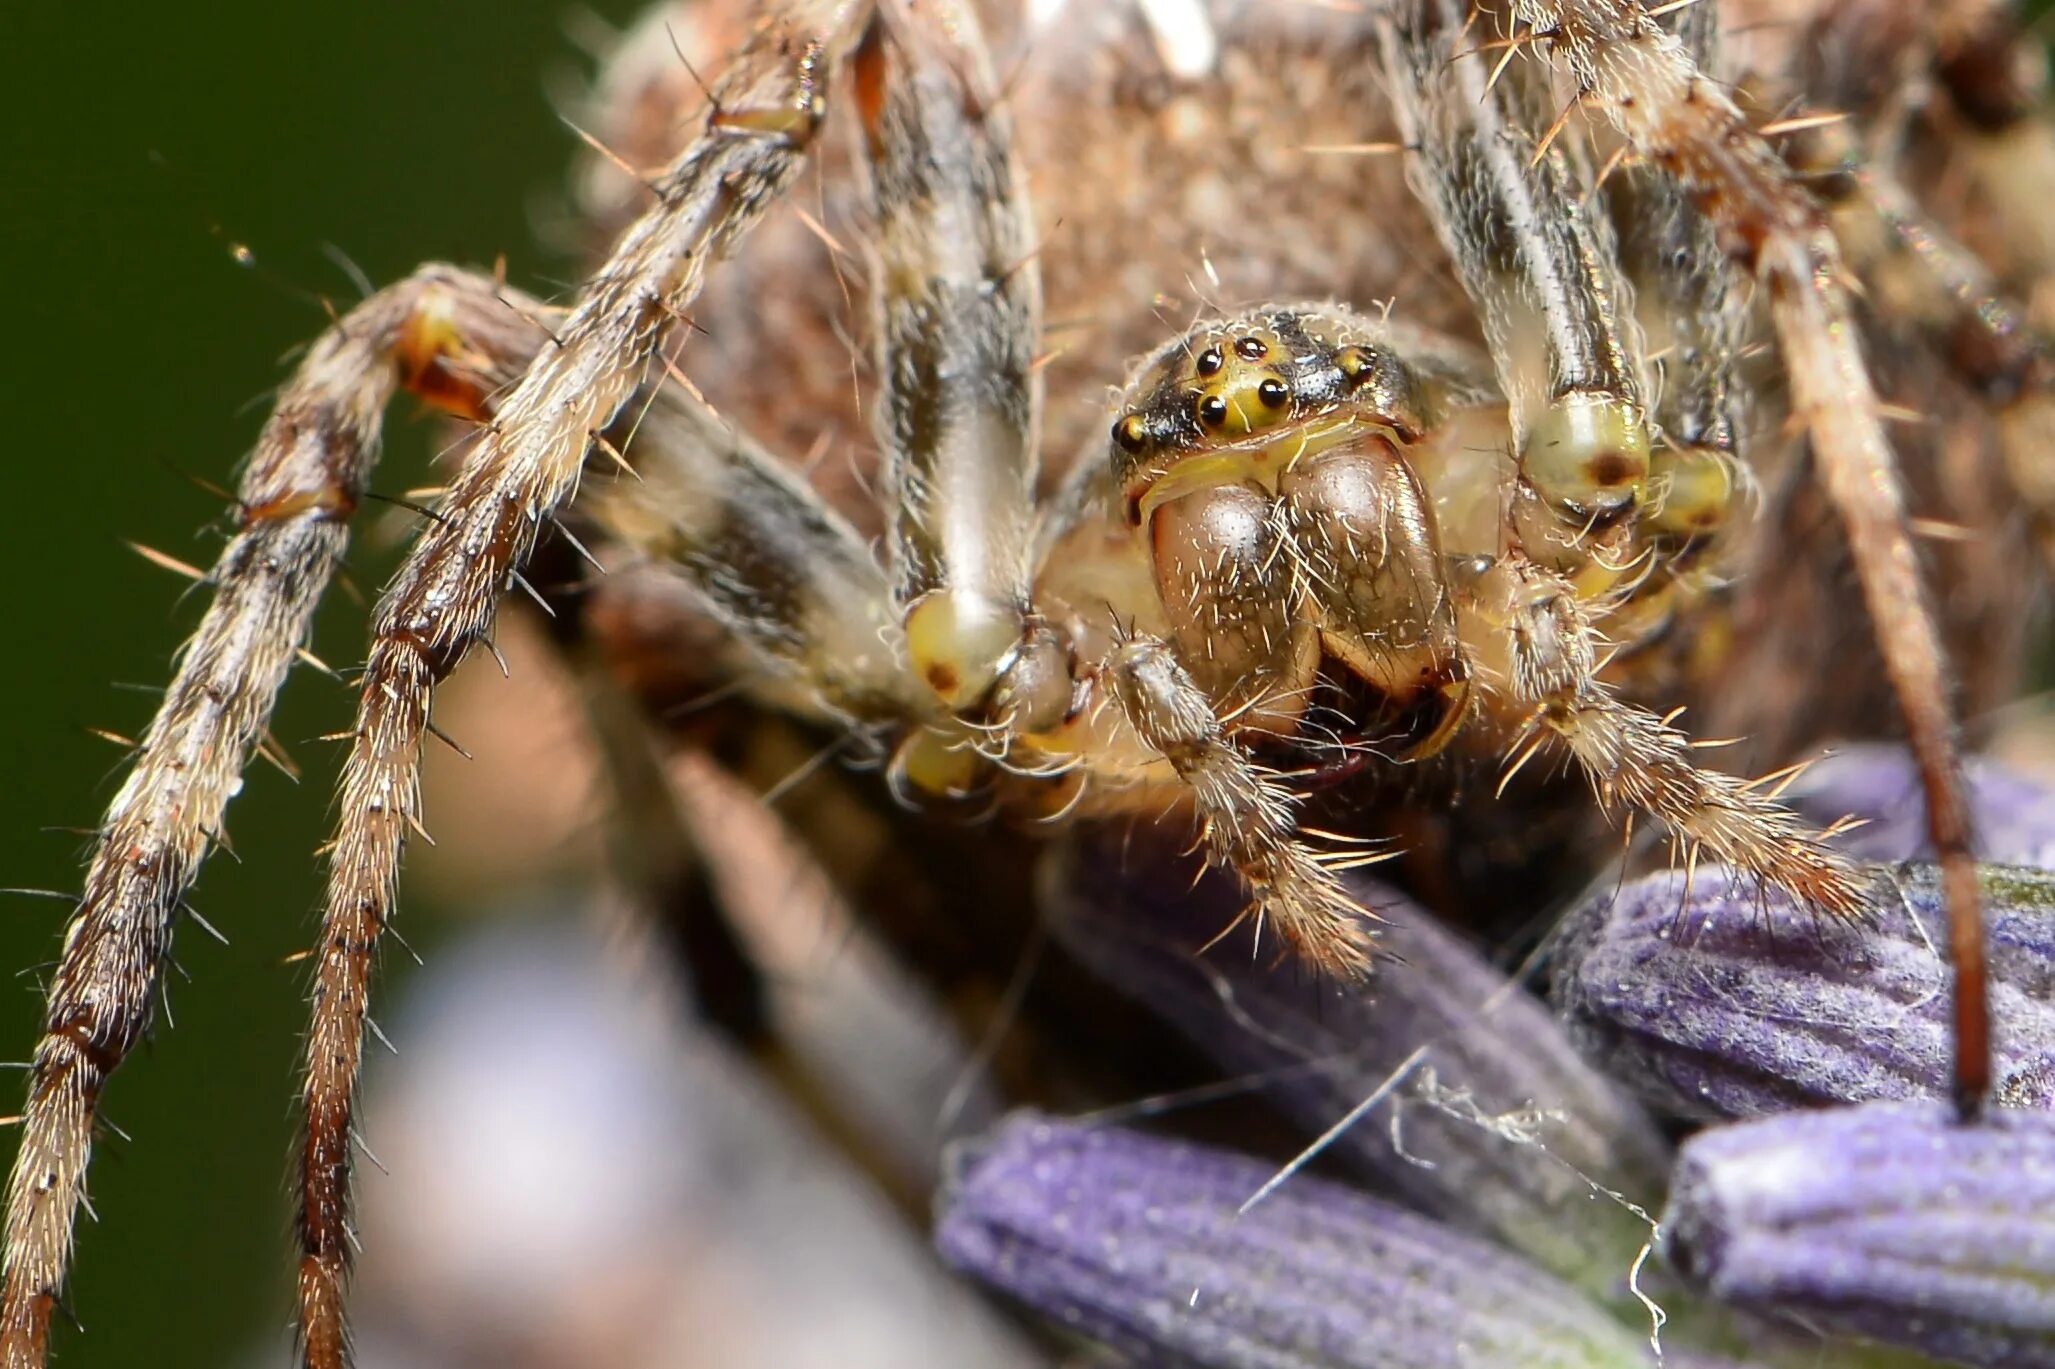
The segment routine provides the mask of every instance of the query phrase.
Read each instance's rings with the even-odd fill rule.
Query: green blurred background
[[[514,281],[545,291],[572,268],[538,246],[538,227],[557,212],[575,143],[546,94],[574,91],[589,68],[568,35],[579,13],[625,21],[635,0],[419,3],[385,0],[299,5],[220,0],[207,6],[11,4],[0,21],[1,160],[8,202],[0,233],[15,321],[1,342],[0,404],[10,421],[0,573],[6,625],[0,641],[0,884],[74,889],[83,839],[46,828],[91,826],[112,790],[121,753],[84,729],[139,730],[152,701],[115,683],[160,684],[197,603],[180,601],[180,582],[122,547],[131,538],[206,564],[219,542],[205,533],[221,506],[183,473],[226,483],[257,428],[283,352],[323,326],[319,295],[349,302],[355,288],[321,248],[333,243],[382,284],[425,257],[486,264],[504,252]],[[133,1139],[102,1138],[90,1189],[102,1222],[83,1222],[72,1301],[86,1332],[59,1329],[63,1365],[227,1365],[254,1344],[281,1344],[288,1313],[288,1158],[304,972],[283,959],[310,939],[334,748],[310,739],[347,724],[349,700],[339,686],[301,671],[275,729],[308,776],[298,787],[261,765],[229,818],[241,862],[213,861],[194,901],[231,945],[186,928],[169,1002],[175,1018],[112,1084],[106,1115]],[[63,905],[7,896],[0,914],[0,1061],[26,1058],[39,1014],[40,971],[57,949]],[[315,647],[336,662],[359,656],[363,610],[340,598],[323,617]],[[420,484],[427,425],[401,423],[380,488]],[[417,898],[406,909],[408,939],[425,951],[436,940],[439,912]],[[358,555],[353,578],[375,587],[390,557]],[[413,967],[397,953],[385,965],[389,985]],[[14,1111],[19,1083],[7,1075],[0,1111]],[[255,270],[234,264],[231,243],[254,251]]]

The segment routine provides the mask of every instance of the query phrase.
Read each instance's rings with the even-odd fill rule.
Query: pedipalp
[[[1703,767],[1693,758],[1691,738],[1669,720],[1621,699],[1600,678],[1599,633],[1574,587],[1563,576],[1514,553],[1483,569],[1457,591],[1469,612],[1494,625],[1509,646],[1509,666],[1499,687],[1532,712],[1529,726],[1537,736],[1555,737],[1583,770],[1602,810],[1615,816],[1625,809],[1648,815],[1670,830],[1686,848],[1691,865],[1705,852],[1752,879],[1781,888],[1834,917],[1859,921],[1868,909],[1872,888],[1853,863],[1833,850],[1759,783]]]

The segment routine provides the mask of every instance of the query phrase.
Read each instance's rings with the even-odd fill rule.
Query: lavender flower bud
[[[1835,924],[1780,893],[1737,883],[1720,867],[1651,876],[1590,904],[1565,930],[1554,987],[1557,1006],[1581,1050],[1665,1111],[1699,1120],[1750,1117],[1823,1104],[1947,1096],[1951,1067],[1950,970],[1945,957],[1945,916],[1933,867],[1917,866],[1878,880],[1876,917],[1862,924]],[[2055,875],[2019,867],[1984,867],[1992,1004],[1996,1033],[1996,1104],[2014,1107],[2055,1107]]]
[[[1842,849],[1866,859],[1890,862],[1932,857],[1923,794],[1916,766],[1904,747],[1874,742],[1851,746],[1817,762],[1785,794],[1786,801],[1805,817],[1823,827],[1851,813],[1867,821],[1836,841]],[[1967,764],[1971,806],[1975,817],[1978,854],[1987,861],[2055,869],[2055,793],[1997,762],[1972,758]]]
[[[1208,875],[1193,886],[1184,870],[1136,859],[1133,850],[1090,848],[1058,873],[1047,905],[1059,940],[1111,983],[1159,1012],[1235,1074],[1262,1079],[1273,1101],[1313,1135],[1360,1111],[1327,1150],[1415,1208],[1505,1242],[1553,1272],[1628,1309],[1627,1273],[1648,1237],[1648,1224],[1594,1188],[1594,1181],[1651,1207],[1666,1183],[1670,1149],[1641,1107],[1583,1062],[1543,1005],[1424,911],[1364,879],[1353,880],[1352,892],[1385,919],[1380,944],[1400,960],[1367,984],[1337,984],[1276,955],[1258,955],[1247,934],[1231,935],[1201,957],[1193,953],[1234,919],[1246,897],[1228,878]]]
[[[1591,1369],[1652,1363],[1646,1344],[1572,1289],[1500,1249],[1348,1189],[1308,1178],[1294,1178],[1245,1212],[1239,1209],[1268,1179],[1272,1168],[1252,1159],[1136,1134],[1017,1114],[971,1152],[944,1197],[936,1241],[945,1259],[1076,1331],[1155,1365],[1199,1365],[1225,1369],[1462,1369],[1467,1366],[1518,1365],[1533,1369]]]
[[[1976,1125],[1960,1125],[1945,1103],[1882,1104],[1797,1114],[1705,1131],[1684,1145],[1664,1222],[1666,1258],[1684,1277],[1727,1304],[1795,1317],[1805,1323],[1915,1349],[1956,1363],[2013,1368],[2055,1365],[2055,1113],[1998,1110]]]

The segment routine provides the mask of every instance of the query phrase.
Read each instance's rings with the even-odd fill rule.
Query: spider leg
[[[1030,614],[1039,395],[1034,362],[1041,294],[1024,183],[1012,157],[1010,131],[972,8],[955,0],[904,0],[870,31],[855,60],[876,229],[878,423],[889,523],[888,556],[914,671],[952,711],[982,711],[1020,732],[1054,724],[1070,704],[1071,683],[1060,644]]]
[[[1657,168],[1644,165],[1618,168],[1603,189],[1620,241],[1620,263],[1635,300],[1635,316],[1655,373],[1653,413],[1659,437],[1651,458],[1630,558],[1634,573],[1621,592],[1604,601],[1601,626],[1629,663],[1641,646],[1661,643],[1664,628],[1727,582],[1736,544],[1733,516],[1759,486],[1739,404],[1739,364],[1746,321],[1743,292],[1731,288],[1729,264],[1710,227],[1672,177]]]
[[[1634,300],[1633,318],[1648,359],[1657,439],[1635,531],[1636,588],[1610,602],[1600,625],[1628,661],[1641,645],[1661,642],[1664,627],[1725,582],[1735,546],[1730,517],[1758,487],[1740,397],[1745,389],[1737,374],[1748,325],[1747,301],[1711,223],[1697,211],[1685,187],[1667,170],[1632,158],[1619,146],[1610,153],[1593,191],[1602,195],[1619,243],[1619,263]],[[1715,7],[1700,2],[1663,16],[1703,68],[1716,63],[1718,30]]]
[[[1685,185],[1659,166],[1637,162],[1619,167],[1603,184],[1619,239],[1621,265],[1633,290],[1636,322],[1659,377],[1653,411],[1663,441],[1653,457],[1643,516],[1656,538],[1699,538],[1717,529],[1729,497],[1748,475],[1741,451],[1744,427],[1735,372],[1746,332],[1746,301],[1712,224],[1694,208]],[[1703,68],[1716,62],[1717,10],[1702,2],[1667,15],[1671,28]]]
[[[869,10],[858,0],[815,0],[781,7],[761,25],[716,89],[700,135],[652,185],[659,201],[624,236],[544,353],[508,397],[376,610],[358,720],[343,772],[308,1034],[300,1235],[299,1306],[305,1362],[314,1369],[339,1369],[348,1358],[342,1297],[350,1246],[348,1194],[355,1098],[374,950],[393,909],[398,869],[408,831],[417,827],[420,749],[434,687],[488,631],[501,591],[517,577],[543,526],[575,493],[588,448],[630,400],[675,321],[691,306],[707,271],[793,177],[825,114],[825,79]]]
[[[679,989],[698,1018],[742,1049],[753,1049],[770,1038],[765,984],[725,913],[703,846],[664,767],[655,718],[642,708],[604,638],[612,605],[594,605],[611,591],[632,601],[642,590],[633,571],[582,582],[571,571],[545,598],[550,610],[542,627],[580,702],[608,815],[602,826],[607,864],[638,918],[632,931],[660,944],[680,971]],[[564,538],[552,550],[561,561],[570,561],[572,549]]]
[[[1574,587],[1561,575],[1515,554],[1502,558],[1459,590],[1467,609],[1502,628],[1512,644],[1506,684],[1517,701],[1535,710],[1536,724],[1561,741],[1586,773],[1601,807],[1614,814],[1624,807],[1646,813],[1669,827],[1693,849],[1703,851],[1753,877],[1787,890],[1837,917],[1860,918],[1868,910],[1869,888],[1852,863],[1826,846],[1804,823],[1755,783],[1695,764],[1689,736],[1653,713],[1618,699],[1598,677],[1597,633]]]
[[[904,641],[885,574],[862,538],[791,469],[718,414],[686,384],[666,378],[636,410],[622,448],[634,471],[592,478],[578,507],[609,534],[679,577],[714,618],[757,657],[768,679],[778,681],[774,703],[804,718],[845,727],[941,718],[936,700],[904,669]]]
[[[1885,325],[1915,329],[1964,384],[1994,407],[1999,445],[2011,484],[2035,515],[2044,555],[2055,558],[2055,476],[2047,457],[2055,447],[2055,366],[2046,339],[2031,323],[2025,303],[2015,298],[1982,258],[1922,205],[1894,171],[1895,147],[1862,148],[1845,123],[1803,133],[1784,154],[1796,169],[1810,173],[1852,269],[1868,284],[1868,304]]]
[[[32,1065],[21,1143],[8,1193],[4,1295],[0,1295],[0,1364],[31,1367],[44,1361],[50,1312],[66,1277],[74,1213],[81,1196],[102,1085],[150,1025],[154,991],[180,908],[220,828],[225,810],[346,547],[348,527],[378,456],[381,416],[402,387],[454,414],[481,420],[542,342],[544,310],[489,279],[432,265],[364,301],[317,339],[282,392],[239,481],[237,531],[208,576],[215,598],[180,654],[178,669],[104,820],[50,990],[43,1034]]]
[[[1847,531],[1853,560],[1927,795],[1930,832],[1943,872],[1956,977],[1956,1094],[1965,1116],[1979,1110],[1990,1085],[1990,1038],[1980,893],[1971,847],[1971,822],[1950,709],[1946,664],[1908,529],[1898,475],[1847,301],[1848,270],[1819,206],[1719,87],[1700,72],[1684,45],[1630,0],[1515,0],[1514,12],[1575,77],[1584,104],[1597,107],[1639,155],[1676,175],[1718,230],[1727,251],[1762,283],[1791,385],[1794,412],[1809,431],[1822,485]]]
[[[552,634],[578,687],[611,813],[606,823],[608,858],[629,902],[616,921],[631,964],[663,966],[679,1001],[756,1067],[822,1136],[832,1141],[910,1220],[925,1221],[929,1186],[866,1130],[845,1096],[793,1036],[791,1006],[763,965],[765,929],[751,924],[747,910],[748,884],[738,886],[730,836],[734,816],[707,792],[708,784],[733,789],[739,778],[697,746],[688,770],[663,742],[660,722],[611,669],[605,644],[584,611],[593,593],[603,595],[657,568],[642,567],[553,599]],[[752,871],[763,856],[761,834],[784,826],[768,808],[754,817],[758,840],[742,842]],[[796,851],[770,864],[794,882],[816,873]],[[643,586],[629,586],[629,595],[647,594]]]
[[[1572,575],[1589,595],[1610,589],[1629,572],[1635,512],[1649,474],[1651,440],[1641,393],[1644,365],[1616,284],[1620,277],[1612,234],[1566,140],[1555,136],[1561,122],[1551,106],[1545,68],[1489,41],[1487,27],[1472,22],[1471,0],[1409,0],[1378,20],[1398,120],[1412,155],[1415,184],[1433,211],[1439,233],[1481,317],[1510,407],[1521,476],[1510,516],[1515,533],[1538,556]]]

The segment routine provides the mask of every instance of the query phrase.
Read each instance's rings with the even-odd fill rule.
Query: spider
[[[744,720],[781,716],[880,767],[897,808],[1006,814],[974,836],[928,822],[907,861],[940,881],[959,835],[978,871],[1008,870],[965,924],[1018,911],[1022,840],[1109,822],[1186,832],[1312,973],[1366,976],[1378,955],[1338,874],[1383,859],[1458,916],[1488,888],[1532,911],[1553,891],[1519,881],[1602,822],[1663,828],[1684,861],[1708,857],[1847,919],[1879,896],[1869,877],[1681,727],[1689,703],[1778,764],[1825,733],[1876,730],[1894,703],[1921,768],[1951,908],[1960,1104],[1973,1114],[1989,1081],[1978,903],[1946,666],[2002,698],[2025,619],[2024,538],[2054,495],[2040,463],[2049,384],[2033,327],[2051,249],[2033,194],[2055,174],[2031,46],[2003,4],[1406,0],[1338,6],[1155,0],[1099,6],[785,0],[673,7],[626,44],[605,79],[584,192],[605,260],[561,306],[472,271],[429,265],[353,307],[308,348],[259,436],[236,498],[237,532],[206,579],[213,598],[103,825],[51,985],[8,1202],[0,1361],[43,1363],[104,1081],[145,1032],[173,928],[365,498],[386,405],[405,389],[474,430],[374,615],[338,802],[307,1036],[297,1302],[306,1364],[345,1364],[351,1144],[375,949],[392,918],[437,686],[490,633],[508,594],[552,612],[568,656],[663,718],[680,695],[718,700],[678,727],[718,755]],[[752,1033],[748,965],[714,920],[692,924],[693,969],[709,1014]],[[910,958],[933,968],[974,960],[904,892],[871,887],[860,900]],[[835,866],[837,834],[820,814],[791,819]],[[1946,533],[1929,593],[1915,531]],[[1873,636],[1848,632],[1851,579]],[[644,756],[613,747],[626,789]]]

